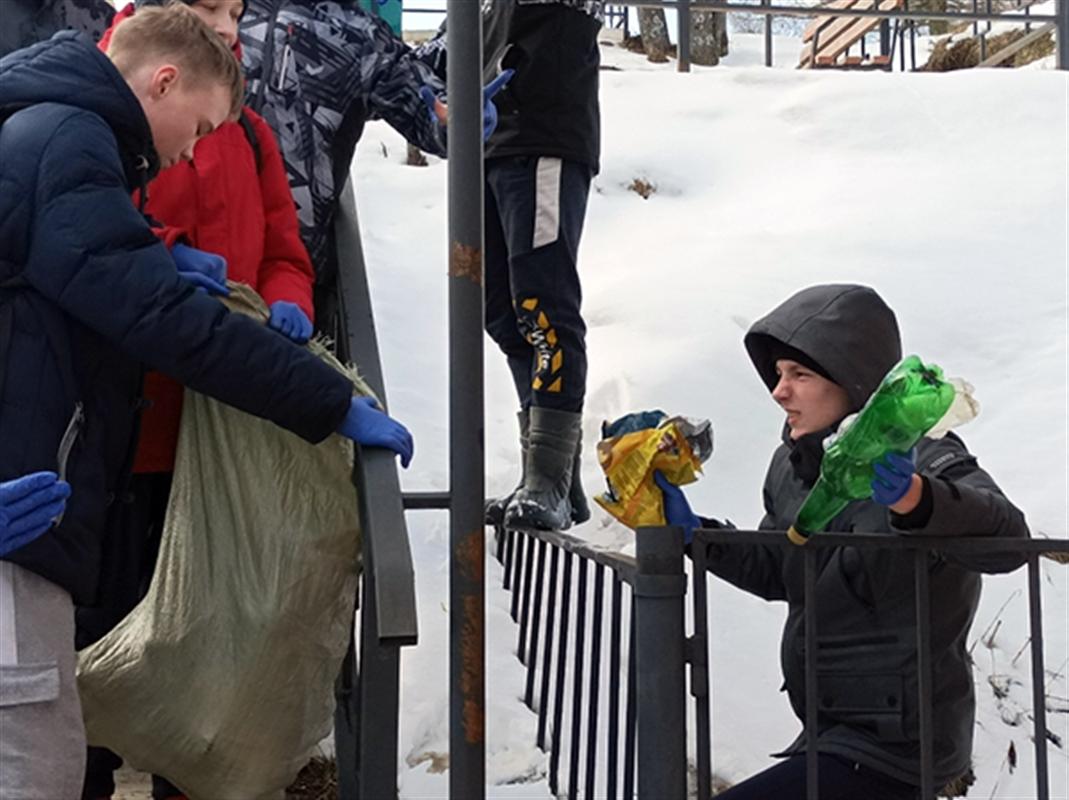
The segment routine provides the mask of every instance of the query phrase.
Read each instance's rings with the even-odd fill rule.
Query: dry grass
[[[977,36],[953,41],[953,37],[948,37],[936,43],[928,62],[922,70],[926,71],[943,72],[975,67],[981,62],[980,41]],[[998,66],[1005,67],[1019,67],[1054,53],[1054,39],[1052,34],[1048,33],[1012,56]],[[986,55],[990,57],[1026,35],[1023,28],[996,35],[987,37]]]
[[[286,800],[337,800],[338,796],[337,769],[334,758],[315,757],[301,771],[291,786],[286,789]]]
[[[644,178],[636,177],[627,188],[637,194],[644,199],[648,199],[653,194],[657,191],[657,186]]]

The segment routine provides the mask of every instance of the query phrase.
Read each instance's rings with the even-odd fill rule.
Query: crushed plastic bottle
[[[820,531],[852,501],[868,498],[872,496],[873,464],[890,451],[906,453],[931,430],[937,429],[940,436],[952,427],[973,418],[978,407],[971,396],[971,387],[965,382],[946,380],[940,367],[923,363],[917,355],[909,355],[890,371],[859,413],[844,423],[836,437],[828,445],[821,464],[820,476],[807,497],[787,535],[794,544],[804,544],[810,535]]]

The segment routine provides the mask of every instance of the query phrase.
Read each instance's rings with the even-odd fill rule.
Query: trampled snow
[[[1026,515],[1036,536],[1067,536],[1067,74],[1048,70],[972,70],[943,74],[805,72],[730,65],[685,75],[649,67],[641,58],[606,47],[605,60],[621,69],[602,73],[603,163],[592,189],[580,258],[590,362],[584,445],[591,455],[601,420],[652,407],[713,420],[717,446],[702,479],[686,491],[696,511],[752,527],[761,516],[760,486],[783,420],[741,347],[747,326],[797,289],[817,282],[850,281],[875,286],[897,312],[907,349],[974,383],[983,412],[960,434]],[[407,491],[447,489],[446,164],[434,158],[426,169],[406,167],[404,141],[383,123],[373,123],[363,135],[354,170],[391,412],[413,429],[417,458],[402,479]],[[787,744],[800,728],[779,688],[778,641],[785,608],[756,599],[711,579],[714,770],[734,782],[774,762],[768,755]],[[971,635],[979,709],[974,756],[978,781],[969,797],[1034,797],[1029,651],[1026,574],[985,579],[984,597]],[[420,608],[420,645],[403,653],[402,797],[447,797],[448,773],[429,771],[448,751],[448,519],[437,512],[409,512]],[[490,559],[487,572],[487,796],[547,798],[547,757],[534,746],[535,718],[520,702],[524,677],[499,565]],[[1069,793],[1068,567],[1042,561],[1049,729],[1062,743],[1049,749],[1052,798]],[[486,461],[490,496],[511,489],[518,474],[514,395],[504,360],[486,340]],[[606,546],[628,548],[632,535],[596,509],[594,520],[574,532]],[[589,492],[603,487],[596,460],[587,456],[583,474]],[[737,36],[739,63],[756,64],[758,47]],[[1010,686],[1009,699],[996,703],[990,676]],[[647,200],[628,188],[637,178],[656,188]],[[1011,771],[1006,753],[1013,743],[1019,764]]]

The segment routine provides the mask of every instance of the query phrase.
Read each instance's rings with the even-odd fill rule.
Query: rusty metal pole
[[[482,38],[481,4],[470,0],[447,0],[448,159],[450,431],[450,797],[480,800],[485,797],[485,600],[484,569],[485,550],[484,507],[483,243]]]

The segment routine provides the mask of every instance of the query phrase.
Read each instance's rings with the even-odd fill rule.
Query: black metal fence
[[[635,557],[601,550],[576,537],[553,532],[497,530],[496,554],[504,569],[503,588],[512,592],[511,613],[519,628],[516,655],[527,669],[523,700],[538,716],[537,745],[549,754],[549,787],[554,798],[685,798],[688,793],[687,666],[694,714],[695,789],[698,800],[712,798],[711,683],[707,660],[710,646],[706,547],[724,542],[795,548],[781,531],[698,530],[693,540],[690,579],[694,630],[685,632],[687,578],[681,530],[671,527],[638,529]],[[816,736],[818,707],[816,659],[820,615],[814,598],[820,549],[845,546],[913,551],[915,561],[915,580],[921,797],[936,798],[933,772],[932,679],[929,561],[931,553],[958,554],[1022,553],[1027,559],[1037,800],[1049,800],[1043,640],[1039,561],[1041,553],[1069,553],[1069,539],[1007,539],[850,533],[814,535],[805,548],[805,605],[807,797],[819,800]],[[607,653],[602,647],[606,597],[610,606]]]
[[[725,13],[742,13],[764,16],[764,51],[766,67],[773,64],[772,22],[775,17],[805,17],[828,16],[847,18],[874,18],[895,23],[895,36],[889,36],[885,26],[880,35],[880,54],[893,60],[893,47],[898,43],[901,68],[905,69],[905,35],[910,35],[911,67],[916,68],[915,38],[917,22],[940,20],[964,22],[1008,22],[1024,25],[1028,30],[1033,23],[1046,23],[1055,34],[1058,69],[1069,69],[1069,0],[1056,0],[1056,14],[1032,14],[1025,5],[1023,14],[1012,14],[992,11],[991,0],[984,0],[984,9],[980,8],[979,0],[974,0],[972,10],[943,12],[926,10],[919,8],[910,9],[910,0],[903,0],[902,10],[881,10],[877,7],[837,9],[822,8],[818,5],[808,7],[777,5],[771,0],[759,0],[755,2],[728,2],[724,0],[612,0],[612,5],[622,8],[635,7],[673,9],[677,11],[678,69],[685,72],[690,70],[690,16],[692,11],[717,11]],[[986,41],[982,32],[976,29],[975,33],[980,36],[981,60],[987,60]]]
[[[1018,0],[1020,14],[992,11],[992,0],[972,0],[971,11],[938,12],[910,6],[910,0],[903,0],[902,10],[882,11],[876,8],[856,9],[828,9],[815,2],[810,7],[776,6],[772,0],[757,0],[753,2],[728,2],[724,0],[611,0],[606,7],[606,27],[621,29],[625,37],[632,33],[628,8],[661,8],[677,10],[677,31],[678,63],[680,71],[690,71],[690,12],[710,10],[764,17],[764,51],[766,67],[773,64],[773,20],[778,17],[806,18],[818,15],[853,18],[868,17],[882,20],[877,36],[880,55],[893,60],[897,48],[901,71],[905,71],[906,45],[908,35],[911,69],[917,69],[915,40],[918,24],[939,20],[973,22],[973,34],[979,39],[981,67],[988,58],[986,31],[980,29],[979,24],[1000,21],[1023,25],[1032,41],[1051,30],[1055,33],[1058,69],[1069,69],[1069,0],[1057,0],[1056,14],[1033,14],[1030,8],[1038,0]],[[441,13],[443,9],[423,6],[405,8],[404,14]],[[864,57],[867,43],[863,37],[858,44]],[[1041,23],[1043,28],[1031,31],[1034,23]],[[1016,43],[1010,47],[1020,49],[1024,44]],[[435,0],[422,0],[431,4]]]
[[[362,534],[362,578],[357,600],[358,613],[352,641],[336,685],[335,744],[340,800],[372,799],[387,800],[397,796],[400,673],[400,649],[417,643],[417,625],[414,574],[395,457],[383,449],[370,449],[357,458],[353,479],[359,497]],[[344,189],[335,229],[339,269],[339,294],[341,325],[345,338],[337,343],[340,356],[359,365],[363,377],[385,406],[386,398],[353,194],[351,183]]]
[[[512,591],[511,616],[519,625],[516,655],[527,669],[522,701],[538,715],[536,745],[549,754],[549,786],[553,797],[634,797],[636,785],[638,686],[637,648],[634,628],[635,604],[641,600],[634,588],[639,581],[639,563],[634,557],[595,549],[579,538],[556,532],[498,530],[496,555],[504,570],[504,589]],[[601,728],[601,705],[603,696],[608,710]],[[609,598],[607,642],[605,627],[605,599]],[[663,796],[644,792],[645,797]]]

